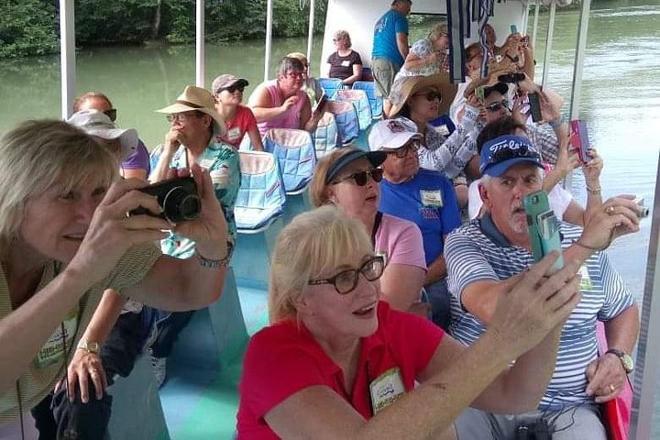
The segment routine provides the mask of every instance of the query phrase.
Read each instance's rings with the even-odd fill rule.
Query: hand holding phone
[[[551,268],[549,273],[553,273],[561,269],[564,265],[563,259],[561,253],[561,241],[559,229],[559,222],[553,212],[549,205],[548,197],[546,191],[536,191],[526,196],[523,200],[523,206],[527,216],[528,232],[534,260],[536,263],[552,251],[558,251],[560,255]]]
[[[542,121],[542,115],[541,110],[540,97],[538,93],[528,93],[529,104],[530,106],[530,110],[533,122],[538,122]]]
[[[570,123],[570,140],[572,149],[576,151],[582,164],[588,163],[591,159],[588,153],[590,146],[588,132],[586,122],[582,120],[572,120]]]

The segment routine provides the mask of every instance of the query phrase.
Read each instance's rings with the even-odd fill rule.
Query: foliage
[[[17,57],[33,55],[41,55],[54,52],[58,49],[58,40],[57,33],[58,25],[55,19],[55,8],[53,2],[45,2],[41,0],[6,0],[0,7],[0,58]]]

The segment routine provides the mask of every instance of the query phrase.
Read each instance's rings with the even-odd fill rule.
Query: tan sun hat
[[[457,85],[451,84],[448,73],[440,73],[428,76],[415,76],[405,77],[399,84],[399,90],[392,92],[389,97],[398,96],[397,102],[392,102],[392,106],[388,116],[390,118],[395,117],[402,109],[407,100],[413,95],[419,91],[429,88],[433,88],[439,92],[442,98],[439,108],[439,116],[448,112],[450,106],[453,101],[457,91]]]
[[[212,94],[206,89],[194,86],[186,86],[182,94],[179,95],[174,103],[162,109],[156,110],[156,112],[168,114],[172,114],[190,111],[199,111],[212,117],[214,124],[214,133],[222,137],[226,132],[226,126],[224,120],[217,112],[214,107],[215,101]]]

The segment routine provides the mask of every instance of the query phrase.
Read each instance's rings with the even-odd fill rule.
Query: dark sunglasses
[[[230,93],[233,93],[238,90],[239,91],[242,93],[244,92],[245,86],[241,85],[242,86],[232,85],[221,90],[224,90]]]
[[[521,145],[515,149],[507,148],[503,148],[492,154],[489,162],[494,163],[499,163],[507,160],[524,157],[538,159],[540,160],[540,157],[538,153],[535,149],[530,148],[526,145]]]
[[[114,107],[110,109],[103,112],[106,116],[108,116],[111,121],[114,122],[115,122],[117,115],[117,111]]]
[[[341,182],[353,179],[357,186],[364,186],[368,183],[369,177],[375,182],[377,183],[381,181],[383,176],[383,168],[377,168],[367,171],[363,171],[357,172],[339,179],[331,184],[337,184]]]
[[[360,273],[369,281],[374,281],[382,276],[385,266],[385,260],[383,256],[374,256],[361,265],[358,269],[352,269],[341,271],[332,277],[324,279],[309,280],[307,284],[312,285],[332,284],[337,292],[342,295],[348,294],[355,289],[359,281],[358,277]]]
[[[509,101],[505,99],[503,101],[497,102],[492,103],[486,106],[485,107],[486,110],[492,113],[499,111],[502,107],[507,108],[505,109],[509,110]]]
[[[438,92],[433,91],[429,91],[429,92],[421,94],[417,94],[414,96],[423,96],[429,101],[434,101],[432,100],[438,99],[441,103],[442,99],[442,95]]]
[[[421,142],[417,139],[393,151],[390,151],[387,153],[395,156],[400,159],[405,158],[411,150],[414,154],[418,151],[421,146]]]

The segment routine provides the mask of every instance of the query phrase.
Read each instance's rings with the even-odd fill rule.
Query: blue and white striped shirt
[[[596,322],[610,320],[632,305],[634,301],[619,274],[612,268],[606,255],[596,251],[582,266],[581,300],[567,321],[562,332],[555,371],[539,406],[540,410],[560,410],[566,406],[593,400],[585,394],[586,382],[585,369],[597,356]],[[461,294],[470,283],[481,281],[497,281],[507,279],[520,273],[534,262],[530,252],[523,248],[511,246],[503,235],[496,229],[490,217],[486,216],[482,220],[477,219],[452,232],[446,240],[445,255],[448,271],[448,287],[452,294],[450,334],[459,341],[467,345],[475,341],[485,330],[484,323],[461,307]],[[566,248],[581,236],[582,229],[562,222],[561,229],[563,236],[562,247]]]

